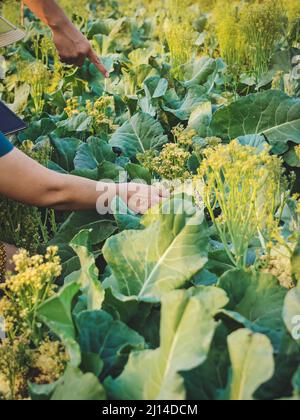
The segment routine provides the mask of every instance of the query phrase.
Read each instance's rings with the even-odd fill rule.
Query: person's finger
[[[93,50],[92,48],[91,48],[89,53],[87,57],[96,67],[104,76],[104,77],[109,78],[109,73],[106,69],[101,62],[99,58]]]

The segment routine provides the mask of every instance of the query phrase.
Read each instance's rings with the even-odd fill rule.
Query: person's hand
[[[143,184],[133,183],[127,184],[121,184],[119,187],[119,195],[122,200],[126,203],[129,209],[136,213],[143,214],[147,212],[151,208],[157,205],[170,196],[169,191],[162,187],[160,188]]]
[[[109,78],[109,73],[103,65],[97,55],[93,49],[91,44],[88,40],[70,21],[67,25],[60,25],[52,29],[53,35],[53,40],[55,44],[59,54],[61,61],[67,64],[82,67],[86,58],[88,58],[104,76],[104,77]]]

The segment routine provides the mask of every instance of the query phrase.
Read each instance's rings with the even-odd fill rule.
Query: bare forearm
[[[46,24],[53,29],[64,24],[71,24],[71,23],[63,11],[56,2],[55,0],[24,0],[24,2],[33,13]]]
[[[103,183],[75,176],[61,174],[47,169],[15,148],[14,150],[0,159],[0,195],[23,203],[40,207],[47,207],[59,210],[95,210],[104,214],[109,211],[112,200],[118,195],[128,206],[132,210],[139,213],[144,213],[151,207],[159,203],[169,195],[167,191],[146,185],[133,183],[127,184]]]
[[[16,149],[8,155],[0,159],[0,194],[19,202],[40,207],[50,207],[59,210],[85,210],[96,209],[97,201],[103,194],[111,201],[118,191],[113,184],[109,185],[76,176],[59,174],[44,167],[21,152]]]
[[[119,185],[112,183],[108,184],[108,183],[97,182],[87,179],[70,175],[58,175],[57,183],[52,192],[49,192],[49,203],[46,204],[47,207],[51,207],[57,210],[96,210],[97,206],[100,211],[109,210],[111,202],[115,196],[119,194]]]

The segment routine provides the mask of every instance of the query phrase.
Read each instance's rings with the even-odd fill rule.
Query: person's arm
[[[62,61],[68,64],[73,64],[81,67],[87,57],[94,65],[95,65],[104,76],[108,78],[109,74],[101,62],[88,40],[75,26],[67,17],[55,0],[24,0],[24,2],[33,13],[52,29],[53,39],[59,54]]]
[[[57,210],[90,210],[97,209],[98,212],[104,214],[109,211],[111,202],[116,196],[120,196],[132,211],[139,213],[144,213],[151,207],[161,202],[163,198],[167,196],[166,192],[150,186],[142,184],[119,184],[98,182],[75,176],[62,174],[49,170],[27,156],[17,149],[15,149],[1,158],[0,159],[0,195],[7,197],[16,201],[40,207],[46,207],[53,208]]]

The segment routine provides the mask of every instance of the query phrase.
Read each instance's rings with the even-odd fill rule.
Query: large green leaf
[[[83,401],[106,400],[106,396],[105,391],[103,387],[99,382],[96,376],[90,373],[83,374],[78,368],[68,367],[63,377],[57,386],[51,399],[52,400],[57,401],[61,400],[68,401]]]
[[[90,240],[92,245],[97,245],[103,242],[113,234],[117,229],[115,222],[106,217],[101,216],[95,211],[87,211],[83,212],[78,212],[72,213],[62,225],[52,241],[50,242],[53,244],[60,244],[69,243],[73,239],[76,234],[82,230],[91,230],[90,236]]]
[[[78,331],[78,339],[82,352],[87,353],[91,353],[99,355],[101,359],[104,363],[104,367],[102,371],[102,378],[115,372],[120,373],[122,368],[126,362],[128,355],[132,349],[137,350],[141,350],[145,348],[145,343],[143,338],[137,333],[122,322],[118,320],[114,320],[111,315],[104,311],[84,311],[77,316],[76,320],[76,324]]]
[[[83,112],[79,113],[81,114],[77,114],[69,118],[58,123],[58,128],[64,132],[68,133],[90,131],[92,125],[93,119],[92,117],[87,115],[87,113]]]
[[[284,161],[291,167],[296,168],[300,168],[300,160],[295,148],[293,146],[284,156]]]
[[[59,337],[65,345],[69,354],[70,360],[73,366],[78,366],[81,360],[80,349],[75,339],[76,334],[71,312],[72,304],[74,298],[78,292],[80,287],[77,283],[71,283],[61,288],[57,295],[54,296],[41,305],[38,310],[38,317],[49,327],[51,331]]]
[[[140,165],[132,163],[128,163],[125,167],[125,168],[128,173],[128,174],[133,181],[137,182],[141,180],[145,181],[146,183],[150,185],[152,180],[152,176],[149,170]]]
[[[188,79],[184,84],[185,87],[189,88],[196,85],[203,85],[208,79],[215,71],[217,67],[218,62],[212,58],[206,57],[202,57],[198,60],[194,60],[190,63],[185,66],[185,79]]]
[[[198,134],[202,137],[207,137],[209,133],[208,130],[211,122],[212,116],[212,105],[210,101],[206,101],[197,106],[197,108],[191,113],[188,124],[188,128],[196,130]]]
[[[278,346],[285,329],[282,319],[282,310],[284,301],[286,294],[286,290],[280,286],[276,278],[271,275],[253,271],[235,270],[231,270],[223,275],[217,284],[227,292],[230,302],[226,309],[221,313],[240,326],[244,326],[253,331],[263,333],[267,335],[275,346]]]
[[[111,269],[113,277],[105,283],[106,287],[111,287],[114,293],[118,298],[126,300],[138,300],[152,302],[158,302],[163,294],[182,286],[206,264],[208,249],[208,228],[203,213],[196,210],[190,201],[179,198],[175,198],[164,203],[162,207],[145,216],[142,220],[145,229],[136,231],[125,231],[108,239],[103,249],[103,254]]]
[[[198,108],[201,103],[207,102],[206,89],[202,86],[192,86],[188,91],[183,101],[181,101],[175,109],[168,105],[168,104],[163,106],[164,111],[168,112],[172,114],[177,118],[182,121],[187,121],[190,117],[193,112]]]
[[[231,334],[228,338],[228,344],[230,357],[232,365],[232,375],[230,385],[230,400],[242,401],[247,400],[252,400],[255,392],[259,387],[270,379],[273,375],[274,371],[273,348],[268,338],[261,334],[253,334],[250,330],[242,329]]]
[[[160,347],[155,350],[147,350],[131,353],[128,363],[120,377],[115,380],[110,379],[105,383],[111,396],[116,399],[135,400],[183,400],[186,396],[184,381],[179,372],[190,370],[200,365],[206,360],[217,324],[214,318],[216,311],[227,303],[226,294],[221,289],[207,287],[205,288],[176,291],[171,292],[162,299],[162,308],[160,338]]]
[[[222,322],[217,328],[215,334],[207,359],[202,365],[188,372],[183,372],[187,394],[187,398],[190,400],[210,401],[218,399],[220,390],[227,388],[226,387],[228,376],[228,372],[230,365],[227,342],[228,331]]]
[[[96,169],[99,165],[106,161],[111,162],[115,162],[116,156],[112,150],[111,146],[104,141],[96,137],[90,137],[87,142],[82,144],[78,149],[74,161],[74,165],[76,170],[81,169]]]
[[[87,230],[83,230],[71,241],[70,245],[79,257],[81,268],[78,274],[77,281],[81,288],[82,292],[86,295],[87,299],[87,310],[94,310],[101,309],[105,297],[105,293],[99,280],[99,273],[95,263],[95,258],[92,251],[91,247],[90,238],[90,232]]]
[[[62,168],[68,172],[72,171],[74,168],[74,160],[76,153],[77,149],[81,143],[80,140],[73,138],[61,138],[51,137],[51,142],[54,147],[54,153],[53,160]]]
[[[292,141],[298,144],[300,143],[300,99],[293,98],[280,91],[272,90],[250,95],[240,99],[228,106],[217,111],[213,117],[211,127],[213,134],[227,140],[233,139],[240,136],[251,134],[264,134],[270,143],[278,153],[282,153],[288,149],[287,142]]]
[[[41,120],[37,121],[32,121],[27,129],[23,131],[19,134],[19,137],[21,141],[31,139],[29,140],[35,141],[40,137],[45,136],[53,132],[56,128],[56,124],[49,118],[42,118]]]
[[[111,146],[120,148],[127,157],[134,157],[138,153],[143,153],[150,149],[155,149],[160,147],[167,142],[167,136],[164,135],[163,129],[159,122],[157,121],[149,115],[144,113],[139,113],[134,116],[115,132],[110,141]]]
[[[255,398],[262,400],[276,400],[284,397],[288,397],[293,393],[292,379],[300,363],[300,354],[298,345],[286,331],[281,343],[279,349],[275,354],[275,372],[271,380],[264,384],[255,394]]]

